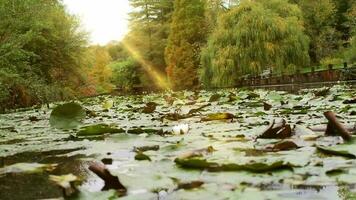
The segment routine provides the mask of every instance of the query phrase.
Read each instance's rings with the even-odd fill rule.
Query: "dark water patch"
[[[5,157],[0,157],[0,167],[2,167],[10,165],[17,163],[42,163],[55,156],[60,155],[66,154],[84,149],[82,148],[73,148],[75,149],[55,150],[39,152],[25,152]],[[54,159],[55,160],[59,158]]]
[[[62,190],[55,185],[49,179],[49,174],[15,174],[11,173],[0,177],[0,199],[5,200],[25,200],[40,199],[57,198],[62,196]]]

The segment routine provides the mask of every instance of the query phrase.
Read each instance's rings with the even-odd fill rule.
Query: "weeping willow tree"
[[[209,38],[207,46],[203,49],[201,58],[200,81],[207,87],[223,87],[234,86],[243,75],[259,75],[263,70],[272,68],[276,72],[294,71],[296,67],[307,65],[309,61],[308,50],[309,39],[303,32],[302,14],[299,8],[295,5],[293,5],[284,0],[274,0],[264,1],[243,1],[237,6],[220,16],[217,26]]]

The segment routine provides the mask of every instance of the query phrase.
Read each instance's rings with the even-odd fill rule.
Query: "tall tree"
[[[175,0],[174,5],[174,11],[171,25],[171,29],[165,54],[167,65],[167,72],[169,80],[173,89],[177,89],[178,90],[191,88],[198,85],[198,79],[197,70],[199,65],[200,55],[200,51],[206,40],[206,23],[204,13],[205,1],[201,0]]]
[[[135,51],[147,62],[151,63],[152,67],[162,72],[164,72],[166,66],[164,58],[164,50],[166,46],[166,41],[168,37],[169,31],[169,23],[171,18],[171,14],[173,10],[173,2],[170,0],[130,0],[130,3],[134,10],[130,15],[130,32],[124,40],[124,45],[129,45],[131,49]]]
[[[290,4],[283,0],[274,0],[262,1],[244,1],[238,6],[233,8],[219,18],[217,27],[209,38],[207,47],[203,50],[201,59],[202,67],[200,73],[200,81],[207,87],[234,86],[240,77],[247,74],[256,75],[260,74],[262,70],[271,68],[276,72],[283,72],[290,71],[298,67],[308,64],[309,59],[308,54],[308,37],[303,33],[304,29],[302,25],[302,14],[298,6]]]
[[[311,40],[310,45],[309,53],[311,60],[312,64],[318,64],[323,58],[331,56],[335,53],[340,45],[340,40],[338,31],[335,29],[336,17],[336,6],[333,0],[316,0],[312,1],[308,0],[297,0],[296,2],[300,7],[302,11],[305,24],[305,30]]]

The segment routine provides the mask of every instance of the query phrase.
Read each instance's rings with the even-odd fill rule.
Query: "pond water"
[[[240,89],[228,89],[212,91],[188,92],[172,92],[144,95],[120,96],[105,96],[87,99],[77,103],[86,109],[86,117],[76,127],[66,130],[56,127],[50,120],[52,110],[65,102],[53,103],[48,106],[41,106],[0,115],[0,199],[35,199],[64,198],[63,190],[49,177],[73,174],[80,179],[77,195],[71,196],[72,199],[112,199],[119,198],[114,190],[101,191],[105,183],[87,168],[92,164],[103,162],[112,175],[117,176],[122,184],[127,188],[127,193],[119,199],[333,199],[356,199],[356,139],[346,142],[339,136],[325,136],[325,131],[328,121],[324,115],[325,111],[334,111],[343,125],[351,132],[355,132],[356,116],[356,90],[352,84],[301,90],[292,93],[267,89],[244,90]],[[283,137],[262,137],[270,123],[285,120],[284,129],[289,125],[291,129],[290,135]],[[99,124],[104,131],[98,131],[98,125],[88,131],[85,127]]]

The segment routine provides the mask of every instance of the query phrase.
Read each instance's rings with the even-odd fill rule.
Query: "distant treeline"
[[[150,83],[159,82],[152,74],[146,72],[148,68],[166,77],[170,88],[175,89],[190,89],[200,87],[225,87],[234,86],[241,77],[246,75],[255,76],[270,68],[276,73],[293,73],[299,68],[321,65],[335,64],[336,65],[346,61],[352,63],[356,61],[356,39],[355,35],[356,19],[356,1],[350,0],[224,0],[130,0],[131,4],[135,9],[131,14],[131,30],[124,40],[118,45],[129,57],[123,56],[113,64],[114,69],[124,71],[116,80],[119,85],[130,88],[135,85],[151,86]],[[124,80],[131,75],[137,78]]]
[[[345,61],[352,63],[356,61],[356,2],[352,0],[198,0],[129,0],[133,10],[130,14],[130,31],[122,41],[109,43],[105,46],[90,46],[87,34],[81,27],[78,18],[69,14],[60,0],[0,0],[0,109],[24,106],[58,100],[63,100],[109,92],[118,87],[128,91],[138,86],[148,89],[172,89],[176,90],[206,87],[225,87],[234,86],[241,77],[248,74],[252,76],[261,74],[264,70],[271,69],[275,72],[292,73],[304,67],[319,65],[338,64]]]

